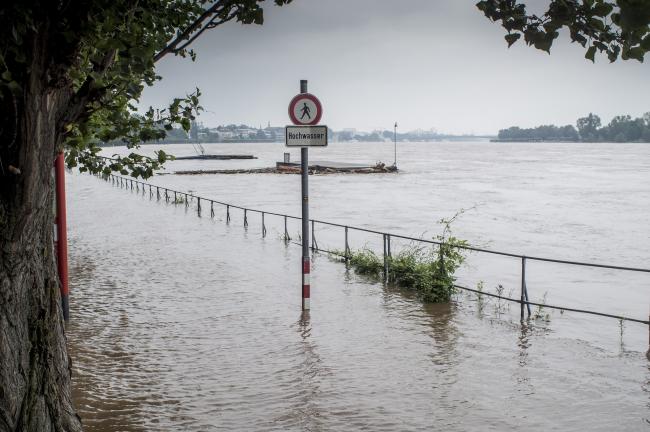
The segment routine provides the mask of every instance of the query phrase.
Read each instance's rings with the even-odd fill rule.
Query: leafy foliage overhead
[[[527,45],[549,52],[554,40],[558,38],[561,29],[567,29],[571,40],[580,44],[587,49],[584,57],[593,61],[597,51],[606,55],[612,63],[620,57],[624,60],[633,59],[643,62],[644,56],[650,49],[650,0],[551,0],[542,16],[530,13],[526,5],[517,0],[482,0],[477,3],[477,7],[490,19],[500,23],[508,32],[505,39],[509,47],[523,37]]]
[[[93,156],[98,152],[97,142],[121,138],[129,148],[137,147],[143,141],[163,138],[176,124],[189,132],[191,121],[200,109],[198,89],[187,95],[174,100],[164,109],[150,109],[143,114],[137,114],[137,106],[145,86],[151,86],[161,78],[155,70],[156,63],[168,55],[196,58],[189,44],[206,31],[231,21],[237,21],[243,24],[263,24],[263,0],[73,0],[62,1],[40,0],[23,0],[9,3],[0,10],[0,103],[16,105],[16,118],[27,93],[47,96],[54,102],[49,109],[56,118],[57,147],[67,149],[67,161],[70,166],[80,164],[82,170],[109,172],[115,170],[137,176],[150,176],[168,157],[161,151],[156,158],[138,157],[118,157],[111,163]],[[0,136],[6,140],[17,139],[10,120],[0,118]],[[277,5],[285,5],[293,0],[272,0]]]

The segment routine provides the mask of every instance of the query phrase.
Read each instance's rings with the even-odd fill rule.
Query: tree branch
[[[109,87],[94,87],[95,79],[90,73],[84,82],[77,92],[71,96],[67,104],[68,107],[57,121],[57,129],[61,130],[65,126],[78,120],[86,110],[86,106],[91,102],[100,99],[107,91]],[[106,53],[100,62],[94,65],[93,72],[103,74],[113,65],[117,52],[116,48]]]
[[[182,42],[190,37],[192,33],[193,33],[202,27],[205,20],[216,14],[225,8],[227,0],[219,0],[204,12],[201,16],[178,35],[164,48],[154,56],[154,62],[158,61],[168,54],[178,52],[180,48],[178,47]],[[200,30],[201,34],[204,30],[204,29]],[[183,44],[183,46],[187,46],[187,44]]]
[[[214,17],[186,42],[180,46],[174,49],[174,53],[180,51],[186,48],[194,42],[205,30],[210,29],[223,24],[230,21],[238,15],[235,13],[233,13],[229,16],[219,21],[215,21],[217,16]]]

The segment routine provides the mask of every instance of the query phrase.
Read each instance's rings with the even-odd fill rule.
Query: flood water
[[[71,297],[71,319],[67,331],[73,366],[73,396],[87,431],[212,430],[260,431],[441,430],[449,431],[524,430],[601,431],[650,429],[650,363],[646,357],[648,330],[646,325],[547,309],[540,314],[545,317],[520,325],[518,304],[509,306],[460,292],[450,305],[424,304],[413,295],[354,274],[325,254],[314,254],[312,269],[312,311],[305,316],[300,310],[300,246],[282,241],[283,220],[266,215],[263,239],[260,214],[248,214],[248,228],[243,227],[243,212],[231,208],[231,224],[226,224],[226,209],[216,206],[213,219],[205,202],[201,219],[194,208],[151,200],[148,192],[124,190],[89,175],[71,174],[67,178]],[[310,176],[311,218],[426,238],[441,232],[438,220],[469,208],[453,225],[454,235],[480,246],[527,255],[650,268],[650,145],[639,144],[398,143],[398,174]],[[648,319],[650,275],[528,261],[527,284],[532,301]],[[179,176],[169,174],[152,178],[151,183],[225,202],[280,213],[300,215],[300,177],[276,174]],[[487,292],[502,284],[505,295],[519,296],[521,262],[516,259],[471,253],[459,275],[459,283],[473,288],[481,280]],[[208,153],[251,153],[257,160],[170,162],[165,171],[270,166],[282,158],[283,144],[205,144]],[[368,163],[393,161],[393,144],[336,143],[309,153],[312,159]],[[344,249],[343,230],[316,225],[316,238],[321,249]],[[381,249],[381,237],[351,232],[350,247]],[[193,154],[191,145],[162,146],[176,155]],[[289,234],[296,239],[300,224],[289,221]],[[127,149],[113,147],[104,154],[124,153]],[[159,147],[146,146],[141,151],[149,154]],[[409,244],[394,242],[394,252]]]

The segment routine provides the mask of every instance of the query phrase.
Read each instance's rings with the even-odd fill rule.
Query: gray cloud
[[[265,26],[230,24],[206,34],[195,46],[199,57],[196,63],[174,58],[163,61],[158,70],[165,80],[146,93],[142,103],[159,105],[198,86],[203,92],[202,104],[208,110],[200,119],[208,124],[240,122],[281,125],[288,123],[286,105],[297,91],[299,78],[310,79],[310,91],[318,95],[324,106],[323,122],[335,128],[352,127],[363,129],[389,128],[396,119],[404,129],[433,128],[446,132],[495,133],[498,129],[512,125],[530,126],[543,123],[567,124],[593,110],[606,120],[619,113],[637,115],[650,110],[648,66],[634,62],[609,63],[601,57],[595,65],[583,58],[584,51],[564,37],[556,43],[550,55],[519,44],[507,50],[501,28],[483,17],[472,1],[432,0],[296,0],[293,4],[280,8],[267,5]]]

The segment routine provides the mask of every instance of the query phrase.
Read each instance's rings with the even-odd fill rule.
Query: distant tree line
[[[650,111],[639,118],[633,118],[628,115],[615,116],[608,125],[602,126],[600,117],[592,113],[585,117],[577,119],[576,127],[569,125],[563,126],[547,125],[539,126],[535,128],[527,128],[511,127],[507,129],[499,130],[498,141],[552,141],[575,142],[579,141],[586,142],[650,142]]]

